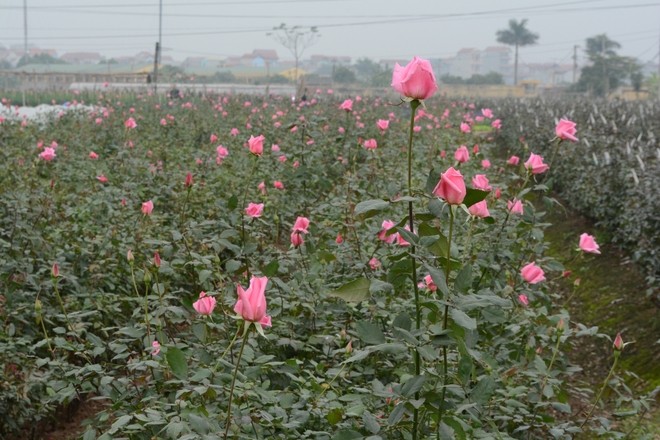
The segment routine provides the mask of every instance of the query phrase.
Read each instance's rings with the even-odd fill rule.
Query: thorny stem
[[[614,361],[612,366],[598,394],[595,401],[590,410],[587,416],[580,426],[580,429],[582,429],[591,417],[610,379],[613,374],[618,362],[619,357],[621,352],[615,349],[614,354]]]

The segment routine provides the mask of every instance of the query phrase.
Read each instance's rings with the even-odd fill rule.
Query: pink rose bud
[[[563,332],[565,329],[565,322],[563,318],[559,318],[561,319],[559,320],[556,327],[559,332]]]
[[[248,216],[252,218],[256,218],[261,217],[264,208],[264,204],[262,203],[258,204],[254,203],[249,203],[247,208],[245,208],[245,212]]]
[[[584,252],[589,253],[600,254],[599,246],[596,242],[594,237],[586,233],[580,234],[579,243],[579,248]]]
[[[491,166],[491,162],[487,159],[485,159],[481,161],[482,168],[487,169],[489,169]]]
[[[369,265],[372,270],[377,270],[381,265],[380,261],[374,257],[369,260]]]
[[[335,240],[336,244],[341,244],[344,242],[343,235],[342,237],[341,233],[338,233]]]
[[[522,305],[526,307],[529,305],[529,301],[527,295],[523,294],[520,294],[518,297],[519,300]]]
[[[256,136],[258,137],[251,136],[249,140],[248,139],[249,151],[253,154],[259,156],[263,155],[263,143],[265,139],[266,138],[262,135]]]
[[[475,155],[479,153],[480,149],[479,145],[477,144],[476,143],[473,147],[473,154],[475,154]]]
[[[555,131],[557,137],[562,140],[568,140],[573,142],[577,142],[579,140],[575,137],[576,131],[576,123],[566,119],[562,118],[556,126]]]
[[[57,262],[53,263],[51,271],[52,277],[56,278],[59,277],[59,266]]]
[[[443,149],[440,153],[440,157],[444,159],[445,157],[446,159],[446,151],[444,150]]]
[[[507,160],[507,164],[514,166],[517,166],[519,163],[520,158],[517,156],[513,155]]]
[[[267,304],[265,296],[265,291],[268,281],[268,277],[255,277],[253,276],[250,281],[250,285],[246,291],[241,285],[237,285],[237,289],[238,299],[234,307],[234,311],[243,319],[250,322],[254,322],[269,327],[271,326],[271,317],[266,314]]]
[[[539,174],[544,172],[548,170],[549,166],[543,162],[542,156],[531,153],[530,158],[524,163],[525,167],[533,173],[531,174]]]
[[[338,107],[342,110],[344,110],[347,112],[353,111],[352,110],[353,101],[351,99],[347,99]]]
[[[161,265],[161,258],[158,252],[156,251],[154,254],[153,261],[154,267],[155,265],[158,269]]]
[[[145,215],[151,215],[154,207],[152,200],[148,200],[150,201],[144,202],[142,203],[141,210],[144,216]]]
[[[309,219],[305,217],[299,216],[296,220],[292,229],[293,232],[295,232],[307,234],[308,232],[308,228],[310,223]]]
[[[617,334],[613,343],[613,346],[614,350],[619,351],[619,352],[623,350],[624,346],[625,345],[621,336],[621,332],[617,333]]]
[[[424,278],[424,283],[427,289],[432,292],[436,292],[437,290],[437,285],[434,283],[432,278],[430,274],[427,274]]]
[[[151,354],[152,356],[156,356],[160,353],[161,349],[161,346],[158,341],[154,340],[152,343],[152,350]]]
[[[500,188],[496,188],[494,194],[495,199],[500,199],[502,194]]]
[[[211,315],[216,305],[216,299],[213,297],[207,296],[206,292],[202,291],[199,295],[199,299],[193,303],[193,307],[199,314],[208,316]]]
[[[507,201],[507,209],[508,209],[510,213],[519,215],[523,214],[523,206],[521,201],[519,200],[515,199],[512,201]]]
[[[215,143],[218,139],[218,136],[215,134],[211,134],[210,137],[210,141],[211,143]]]
[[[185,179],[184,186],[188,188],[192,187],[193,183],[193,176],[189,171],[186,175]]]
[[[469,152],[466,146],[465,145],[461,145],[455,152],[454,157],[459,163],[464,163],[468,161],[470,156]]]
[[[395,222],[388,220],[384,220],[381,227],[382,227],[381,231],[377,235],[380,240],[385,242],[391,244],[395,241],[398,234],[393,234],[387,235],[388,230],[395,226]]]
[[[301,233],[299,232],[293,231],[290,236],[290,240],[292,245],[296,248],[300,246],[304,243],[304,240]]]
[[[274,188],[282,190],[284,189],[284,186],[282,182],[280,181],[274,181],[273,184]]]
[[[472,184],[473,188],[485,191],[490,191],[492,188],[489,183],[489,181],[487,177],[483,174],[478,174],[474,176],[472,180]]]
[[[466,189],[464,180],[462,174],[451,166],[446,172],[442,174],[439,182],[433,190],[433,194],[438,197],[443,198],[448,204],[457,205],[461,204],[466,195]]]
[[[379,119],[376,124],[377,124],[377,127],[382,131],[384,131],[388,129],[389,127],[389,122],[391,121],[384,119]]]
[[[412,61],[403,67],[396,63],[394,67],[391,86],[399,93],[409,98],[422,100],[430,98],[438,89],[438,88],[431,64],[429,61],[415,56]]]
[[[134,261],[134,256],[132,252],[133,251],[129,249],[127,252],[127,260],[129,263]]]
[[[523,267],[521,270],[521,275],[524,280],[530,284],[536,284],[545,280],[544,272],[541,267],[537,266],[533,261]]]
[[[99,158],[98,154],[93,151],[92,150],[89,154],[89,158],[93,160],[95,160]]]
[[[470,206],[468,210],[470,214],[476,217],[483,218],[489,217],[491,215],[490,214],[487,207],[487,202],[484,200],[481,201],[476,203],[471,206]]]
[[[372,151],[376,149],[377,147],[377,140],[372,138],[364,141],[363,145],[366,150],[370,150]]]

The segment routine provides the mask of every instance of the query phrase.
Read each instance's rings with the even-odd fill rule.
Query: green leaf
[[[210,270],[205,270],[207,269],[199,271],[198,275],[199,283],[202,284],[211,277],[212,273],[212,271]]]
[[[341,422],[343,415],[343,410],[340,408],[335,408],[331,410],[330,410],[326,416],[326,420],[333,426]]]
[[[429,174],[427,178],[425,189],[427,193],[432,194],[433,194],[433,191],[439,182],[441,177],[442,172],[439,170],[434,169],[436,168],[432,168],[429,173]]]
[[[371,200],[367,200],[359,203],[355,206],[354,211],[354,215],[361,215],[365,218],[373,217],[377,213],[386,209],[389,207],[389,202],[385,200],[379,199],[373,199]]]
[[[481,404],[485,404],[490,398],[493,393],[497,387],[496,381],[490,376],[485,376],[487,377],[482,378],[473,389],[471,395],[471,400],[477,403]]]
[[[460,422],[455,418],[450,416],[443,418],[443,423],[452,428],[454,435],[456,440],[465,440],[467,439],[464,428]]]
[[[399,315],[394,319],[393,323],[393,327],[403,329],[409,331],[411,330],[412,326],[412,321],[410,317],[407,313],[404,312]]]
[[[445,202],[439,199],[431,199],[428,206],[429,210],[436,218],[441,219],[443,215],[444,208],[447,204]]]
[[[115,432],[120,428],[126,425],[133,419],[133,415],[123,415],[114,421],[111,427],[111,432]]]
[[[238,205],[238,198],[236,195],[232,195],[228,200],[227,203],[227,207],[230,211],[236,209]]]
[[[456,290],[460,291],[466,294],[471,287],[473,278],[472,273],[472,267],[469,263],[461,269],[456,278],[455,282],[455,286]]]
[[[362,434],[353,430],[347,429],[343,429],[345,430],[338,431],[332,438],[332,440],[353,440],[362,439],[364,438]]]
[[[340,298],[347,302],[361,302],[368,298],[371,284],[370,280],[363,277],[352,281],[345,284],[339,288],[327,294],[330,296]]]
[[[372,279],[371,280],[369,290],[372,294],[380,292],[389,292],[393,291],[394,287],[392,284],[383,281],[375,278],[374,278]]]
[[[428,265],[425,266],[431,277],[434,283],[438,288],[438,290],[446,296],[449,295],[449,288],[448,288],[444,271],[432,267]]]
[[[278,273],[279,267],[279,263],[277,260],[273,260],[267,265],[262,269],[263,274],[269,278],[274,276]]]
[[[373,434],[377,434],[380,430],[380,425],[377,418],[374,415],[367,411],[362,414],[362,418],[366,429]]]
[[[207,328],[205,323],[195,323],[192,327],[193,333],[200,341],[200,342],[204,343],[206,341],[207,337]]]
[[[477,203],[485,199],[489,195],[490,191],[484,191],[471,188],[467,188],[465,197],[462,203],[468,207],[468,208]]]
[[[419,239],[417,235],[404,228],[400,227],[396,227],[397,231],[405,240],[414,245],[418,245]]]
[[[179,348],[175,347],[168,347],[166,359],[174,375],[178,378],[183,380],[187,378],[188,372],[188,367],[186,359],[184,354]]]
[[[405,402],[400,402],[394,409],[388,418],[388,425],[393,426],[399,423],[403,417],[405,413]]]
[[[401,395],[404,397],[409,397],[413,395],[419,391],[423,386],[426,380],[426,376],[421,375],[417,376],[413,376],[408,379],[401,389]]]
[[[476,320],[470,317],[464,312],[455,308],[451,308],[450,314],[454,322],[460,326],[468,330],[476,330],[477,326]]]
[[[399,289],[403,287],[407,280],[411,279],[412,271],[412,263],[408,257],[404,259],[399,261],[392,265],[388,273],[387,278],[388,282],[395,286],[395,288]]]
[[[368,321],[360,321],[356,323],[356,330],[360,339],[365,342],[369,344],[381,344],[385,343],[385,337],[382,331],[379,326],[375,324]]]

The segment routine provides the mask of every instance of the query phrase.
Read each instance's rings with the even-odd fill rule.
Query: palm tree
[[[527,19],[524,19],[519,22],[512,18],[509,22],[509,28],[507,29],[497,31],[497,41],[504,44],[515,46],[514,73],[514,85],[517,85],[518,77],[518,50],[520,46],[526,46],[535,44],[540,35],[530,32],[526,27]]]

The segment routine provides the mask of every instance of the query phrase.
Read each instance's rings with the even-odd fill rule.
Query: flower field
[[[586,142],[573,110],[556,108],[543,124],[525,127],[526,144],[498,145],[520,126],[511,104],[450,101],[435,93],[433,73],[417,58],[394,72],[394,90],[387,96],[344,96],[331,90],[317,90],[301,103],[279,96],[186,96],[172,101],[151,95],[101,91],[83,104],[91,106],[32,121],[4,114],[0,126],[0,265],[0,366],[0,439],[38,438],[72,402],[97,403],[99,408],[80,433],[83,439],[150,438],[193,439],[515,439],[622,438],[621,420],[646,414],[653,400],[626,386],[618,361],[626,355],[628,336],[602,335],[596,326],[572,321],[565,293],[555,287],[573,264],[550,257],[544,235],[546,210],[561,208],[548,190],[568,172],[561,156]],[[570,379],[582,369],[566,356],[587,340],[610,347],[609,374],[594,388]],[[601,252],[593,231],[583,231],[574,237],[574,258],[593,259]]]

